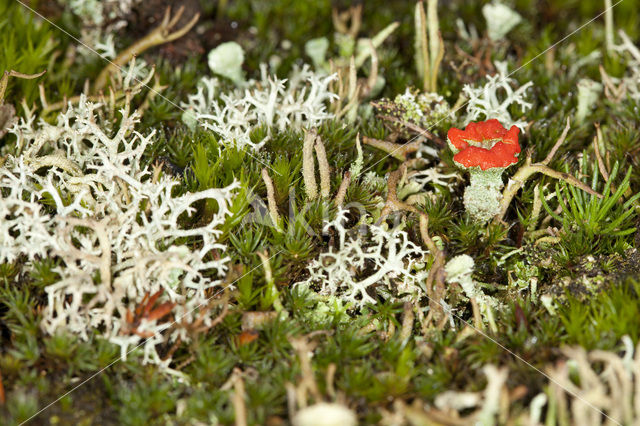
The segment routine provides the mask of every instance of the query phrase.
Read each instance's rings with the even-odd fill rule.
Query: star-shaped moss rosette
[[[521,150],[518,140],[519,132],[518,127],[514,126],[506,130],[497,119],[491,119],[486,121],[469,123],[464,130],[452,128],[448,131],[447,138],[450,147],[454,154],[453,160],[461,168],[470,171],[470,185],[465,189],[464,198],[465,208],[474,219],[483,222],[488,221],[499,213],[502,196],[501,191],[503,184],[501,175],[507,167],[518,162],[518,156]]]

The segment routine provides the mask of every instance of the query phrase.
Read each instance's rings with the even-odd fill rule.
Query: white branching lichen
[[[35,125],[32,117],[22,120],[10,130],[18,138],[16,155],[8,155],[0,173],[0,262],[13,260],[22,254],[32,261],[38,258],[55,257],[59,261],[57,281],[45,288],[48,303],[43,312],[42,329],[51,334],[64,330],[88,339],[98,327],[101,336],[121,346],[123,359],[129,347],[144,342],[144,360],[167,366],[171,359],[161,359],[156,350],[157,344],[189,340],[190,336],[181,325],[192,323],[201,313],[204,324],[212,322],[201,306],[207,302],[207,290],[220,285],[227,268],[226,247],[217,241],[221,232],[218,228],[230,214],[229,207],[238,184],[174,196],[177,181],[167,177],[153,176],[143,164],[143,153],[154,137],[154,131],[145,136],[134,130],[140,116],[124,106],[119,126],[114,128],[96,113],[99,106],[86,101],[84,96],[77,105],[69,104],[67,111],[59,115],[55,126],[42,121]],[[142,319],[134,328],[127,318],[127,311],[133,312],[144,297],[163,289],[163,300],[176,304],[165,321]],[[217,212],[202,226],[185,229],[179,220],[195,212],[194,204],[205,199],[216,200]],[[208,254],[213,251],[219,254],[214,261]],[[167,331],[172,324],[171,317],[180,322]]]
[[[188,102],[181,104],[189,113],[188,119],[192,124],[194,119],[203,127],[216,133],[225,145],[232,145],[241,148],[248,147],[258,151],[267,142],[270,133],[261,140],[257,141],[252,140],[251,135],[258,126],[266,126],[268,131],[289,129],[312,128],[333,117],[327,110],[327,104],[336,100],[337,96],[328,89],[329,83],[335,79],[335,75],[315,74],[307,64],[301,68],[295,67],[288,79],[280,79],[267,73],[267,65],[262,63],[260,81],[250,80],[244,88],[225,93],[216,93],[220,83],[216,78],[203,78],[200,82],[197,93],[188,96]]]
[[[367,238],[359,234],[355,236],[347,235],[348,231],[344,226],[347,210],[339,208],[335,219],[325,224],[324,231],[334,229],[337,233],[337,251],[332,248],[327,252],[323,253],[308,266],[309,278],[295,284],[318,288],[321,294],[335,296],[358,309],[368,303],[376,304],[376,300],[370,293],[373,289],[385,297],[393,297],[399,299],[419,297],[424,292],[420,284],[426,276],[421,264],[427,252],[410,241],[407,232],[398,229],[388,230],[382,226],[366,225]]]
[[[515,84],[515,80],[508,77],[506,62],[496,62],[495,65],[498,70],[497,74],[487,77],[488,81],[483,87],[473,87],[467,84],[463,88],[464,95],[468,98],[466,123],[488,119],[498,119],[504,126],[508,128],[515,125],[523,131],[527,123],[522,120],[514,120],[511,116],[509,109],[513,104],[517,104],[523,114],[531,108],[532,104],[526,100],[526,90],[534,84],[529,81],[515,90],[511,86]]]

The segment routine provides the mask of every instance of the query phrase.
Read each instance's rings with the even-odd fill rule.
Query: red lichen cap
[[[506,167],[517,162],[521,150],[518,142],[519,128],[514,125],[508,130],[503,127],[497,119],[491,119],[486,121],[469,123],[464,130],[453,128],[449,129],[447,138],[455,154],[453,158],[455,162],[467,168],[474,167],[479,167],[483,170]]]

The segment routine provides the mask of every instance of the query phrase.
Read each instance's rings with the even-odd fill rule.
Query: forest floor
[[[186,0],[0,1],[0,253],[0,424],[61,424],[458,425],[563,425],[638,424],[640,420],[640,31],[640,11],[633,1],[405,1]]]

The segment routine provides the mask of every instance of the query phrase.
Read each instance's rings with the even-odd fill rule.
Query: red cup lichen
[[[498,213],[500,200],[502,196],[500,191],[503,187],[502,172],[509,166],[518,162],[518,156],[521,149],[518,141],[519,131],[518,127],[513,126],[507,131],[497,119],[491,119],[486,121],[469,123],[464,130],[452,128],[448,131],[447,140],[454,155],[453,160],[461,168],[470,171],[470,185],[465,189],[464,200],[465,208],[475,220],[486,222]]]

